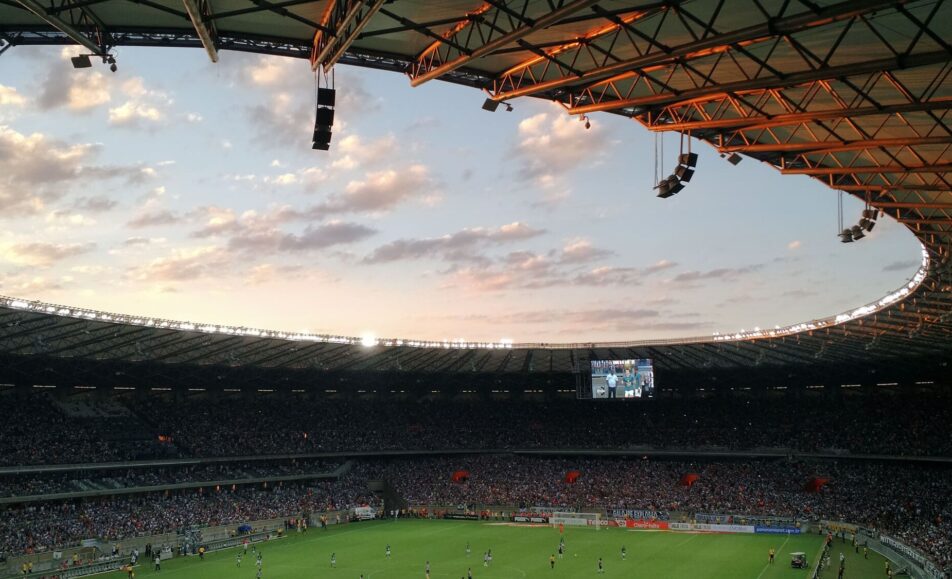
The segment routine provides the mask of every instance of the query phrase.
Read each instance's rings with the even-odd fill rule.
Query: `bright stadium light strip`
[[[52,315],[101,321],[112,323],[215,334],[296,341],[372,346],[456,349],[493,349],[532,348],[563,349],[601,347],[628,347],[670,345],[711,342],[738,341],[781,337],[839,325],[880,311],[912,294],[925,279],[930,267],[930,259],[925,246],[921,246],[922,261],[919,269],[908,283],[877,301],[834,316],[771,329],[760,329],[724,334],[716,333],[710,337],[612,342],[568,343],[516,343],[507,337],[496,342],[471,342],[459,339],[435,341],[382,338],[369,341],[364,337],[317,334],[306,332],[287,332],[222,325],[203,324],[104,312],[0,296],[0,306]]]

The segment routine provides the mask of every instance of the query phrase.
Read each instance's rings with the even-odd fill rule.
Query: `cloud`
[[[46,214],[46,222],[61,228],[63,226],[87,226],[96,224],[95,220],[87,217],[80,213],[74,213],[67,210],[56,210]]]
[[[129,228],[142,228],[163,225],[173,224],[179,222],[179,217],[174,213],[168,210],[155,210],[149,211],[141,212],[126,223]]]
[[[596,125],[587,131],[577,118],[565,114],[560,111],[544,112],[522,120],[518,127],[518,141],[513,150],[514,157],[519,164],[517,174],[521,180],[534,181],[539,185],[552,187],[558,185],[558,178],[573,171],[583,165],[589,165],[598,157],[608,150],[608,142],[602,129]],[[584,154],[579,154],[580,148],[586,149]]]
[[[436,258],[452,261],[464,261],[481,260],[471,251],[480,244],[502,244],[536,237],[544,233],[544,230],[536,229],[523,222],[514,222],[497,228],[467,228],[454,233],[432,238],[400,239],[379,247],[363,260],[366,263],[382,263],[413,259]]]
[[[173,250],[169,256],[157,258],[146,264],[131,268],[128,273],[129,277],[134,280],[144,282],[160,282],[187,281],[210,277],[220,276],[230,266],[227,252],[219,247],[207,246],[203,247],[177,249]]]
[[[231,237],[228,244],[229,249],[248,251],[259,254],[280,252],[291,253],[300,253],[328,248],[333,246],[351,244],[368,238],[376,234],[377,230],[364,225],[337,221],[316,226],[309,226],[300,234],[287,233],[276,229],[265,230]]]
[[[882,268],[882,272],[887,272],[910,271],[919,266],[921,262],[916,260],[902,260],[889,263]]]
[[[87,253],[95,249],[96,243],[68,244],[58,244],[38,242],[20,243],[0,246],[0,255],[8,261],[18,264],[36,267],[47,267],[56,262]]]
[[[109,90],[110,79],[101,72],[87,69],[71,69],[60,60],[51,65],[45,78],[41,83],[40,92],[36,102],[38,107],[42,110],[49,110],[62,107],[66,107],[75,112],[85,112],[110,102],[111,98]],[[69,54],[63,53],[63,58],[69,58]]]
[[[72,187],[83,182],[121,178],[131,183],[146,179],[148,167],[116,165],[97,166],[89,164],[100,151],[100,146],[89,144],[68,144],[39,133],[23,134],[7,126],[0,125],[0,216],[9,217],[33,214],[43,211],[47,203],[67,195]]]
[[[603,259],[615,255],[614,251],[593,247],[591,242],[585,239],[574,239],[564,246],[559,257],[560,263],[586,263]]]
[[[332,162],[331,167],[336,169],[351,170],[371,164],[378,163],[391,159],[398,150],[397,140],[392,133],[378,138],[366,141],[356,134],[351,134],[340,140],[334,147],[334,154],[342,154]]]
[[[268,263],[264,263],[252,267],[247,273],[244,279],[244,282],[251,285],[258,285],[268,283],[277,279],[287,279],[299,277],[303,270],[303,267],[298,265],[276,265]]]
[[[156,128],[166,119],[168,108],[173,104],[173,100],[165,92],[147,88],[142,77],[134,77],[122,82],[121,89],[127,100],[119,106],[109,109],[108,121],[111,126],[129,128]]]
[[[435,185],[426,167],[418,163],[399,170],[391,169],[368,173],[364,180],[352,180],[346,186],[343,193],[333,194],[324,202],[314,207],[309,213],[315,217],[337,213],[378,213],[388,211],[403,202],[412,199],[421,199],[435,194]]]
[[[758,271],[763,268],[763,264],[756,264],[739,268],[720,268],[704,271],[699,271],[695,270],[682,273],[674,277],[672,281],[680,283],[684,282],[688,283],[697,281],[710,280],[731,279]]]
[[[126,239],[122,244],[125,247],[140,247],[164,242],[166,238],[150,238],[134,236]]]
[[[15,87],[10,87],[0,84],[0,106],[23,107],[27,102],[25,97],[19,93]]]
[[[643,269],[642,272],[643,275],[649,275],[660,272],[665,271],[672,268],[677,267],[677,263],[664,259],[662,259],[654,264]]]
[[[99,213],[106,212],[118,206],[118,202],[105,196],[98,195],[90,197],[80,197],[73,202],[72,207],[78,210]]]
[[[18,275],[5,275],[0,278],[0,292],[7,295],[26,297],[37,297],[46,292],[60,290],[64,287],[62,281],[57,281],[51,278],[40,276],[31,276],[20,274]]]

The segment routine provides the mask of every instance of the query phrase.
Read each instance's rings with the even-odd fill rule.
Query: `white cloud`
[[[12,106],[21,107],[26,104],[26,98],[19,93],[15,87],[10,87],[0,84],[0,106]]]
[[[91,251],[96,247],[96,243],[64,244],[37,242],[29,242],[25,243],[8,243],[0,244],[0,258],[15,264],[36,267],[47,267],[56,262],[87,253]]]
[[[114,126],[123,127],[133,127],[158,126],[166,117],[166,111],[173,104],[173,100],[164,92],[147,88],[142,77],[134,77],[122,82],[121,91],[128,99],[121,105],[109,109],[109,123]]]

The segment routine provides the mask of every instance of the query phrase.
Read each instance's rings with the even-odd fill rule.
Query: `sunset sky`
[[[695,177],[682,193],[665,201],[654,196],[654,136],[635,122],[607,114],[593,116],[590,131],[556,105],[531,98],[513,101],[514,111],[485,112],[480,91],[434,81],[414,90],[402,75],[338,66],[338,113],[330,152],[310,150],[315,84],[307,62],[227,52],[213,65],[201,50],[123,48],[115,75],[98,63],[92,69],[74,70],[68,61],[73,49],[14,47],[0,57],[0,294],[165,318],[286,330],[385,337],[559,342],[684,337],[788,324],[837,313],[876,299],[903,284],[918,269],[919,243],[904,229],[887,218],[862,242],[842,245],[836,238],[837,194],[804,176],[785,176],[750,158],[733,167],[704,144],[694,143],[700,159]],[[677,138],[665,137],[666,175],[677,152]],[[853,224],[863,207],[849,198],[845,217]]]

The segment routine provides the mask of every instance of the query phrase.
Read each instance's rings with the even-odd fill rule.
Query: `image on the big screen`
[[[628,359],[626,360],[591,360],[592,388],[592,398],[597,399],[634,399],[653,398],[655,390],[652,359]]]

